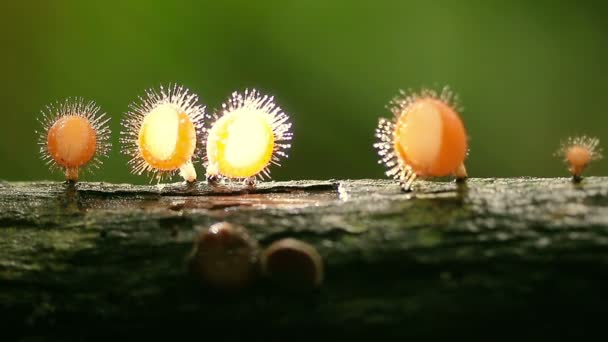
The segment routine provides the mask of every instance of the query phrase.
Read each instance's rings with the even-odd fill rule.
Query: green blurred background
[[[232,91],[252,87],[275,95],[278,103],[291,115],[295,135],[290,156],[281,168],[272,168],[275,180],[384,177],[372,145],[378,116],[390,116],[384,105],[401,89],[449,85],[459,94],[465,110],[462,114],[470,136],[469,173],[473,176],[566,176],[565,168],[552,154],[562,139],[575,134],[595,135],[608,145],[608,116],[604,107],[608,92],[608,14],[601,1],[388,1],[320,0],[298,1],[161,1],[143,0],[73,1],[5,1],[0,7],[0,38],[3,46],[0,56],[0,97],[2,104],[0,131],[0,178],[7,180],[63,179],[60,173],[51,174],[40,159],[35,134],[38,112],[47,103],[73,95],[95,100],[112,117],[114,148],[101,170],[83,180],[147,183],[148,179],[130,175],[125,158],[119,151],[120,119],[130,103],[147,88],[178,81],[198,94],[209,108],[217,108]],[[608,174],[608,159],[593,165],[587,175]]]

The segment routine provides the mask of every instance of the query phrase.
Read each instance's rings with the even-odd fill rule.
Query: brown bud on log
[[[262,270],[265,275],[275,282],[287,289],[300,291],[305,290],[310,290],[319,287],[323,280],[324,274],[322,258],[313,246],[305,242],[290,238],[286,238],[275,242],[268,247],[263,253],[261,259]]]
[[[259,252],[257,241],[251,237],[243,227],[225,222],[218,222],[200,233],[195,240],[195,244],[190,261],[190,271],[198,277],[205,285],[218,290],[227,291],[234,291],[241,290],[251,285],[256,277]]]

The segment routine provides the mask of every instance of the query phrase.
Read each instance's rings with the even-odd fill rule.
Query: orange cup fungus
[[[404,190],[410,190],[415,179],[421,177],[441,177],[453,175],[462,180],[467,177],[464,161],[468,153],[467,134],[454,102],[456,98],[447,87],[439,94],[431,90],[424,90],[419,93],[407,94],[403,92],[391,102],[391,110],[394,115],[393,120],[380,119],[376,132],[377,141],[374,145],[378,152],[381,162],[388,168],[387,175],[399,180]]]
[[[106,157],[111,145],[109,141],[110,131],[108,124],[109,120],[104,113],[99,114],[100,109],[93,101],[85,102],[82,98],[70,99],[47,106],[42,112],[41,124],[43,128],[39,135],[39,144],[42,157],[52,169],[59,168],[64,169],[67,181],[78,181],[80,170],[89,165],[98,168],[102,163],[100,156]]]
[[[206,142],[206,160],[205,164],[207,179],[211,184],[222,179],[232,179],[243,180],[252,185],[256,178],[271,177],[268,168],[270,164],[279,165],[280,157],[288,157],[286,152],[291,146],[288,142],[292,139],[291,124],[287,115],[274,102],[273,97],[262,95],[256,90],[245,90],[244,94],[234,92],[229,100],[222,105],[222,115],[216,115],[215,119],[207,133]]]
[[[140,98],[140,102],[132,104],[122,123],[124,129],[121,141],[124,147],[123,152],[131,157],[130,164],[134,174],[140,175],[145,172],[150,174],[160,182],[166,176],[171,176],[177,172],[188,182],[194,182],[197,177],[192,161],[197,145],[197,137],[203,128],[203,121],[205,117],[205,107],[199,105],[197,96],[180,86],[175,85],[166,89],[161,86],[160,91],[148,90],[145,98]]]
[[[581,180],[581,174],[591,162],[602,158],[601,148],[598,147],[599,143],[599,139],[585,136],[574,137],[568,138],[566,142],[564,142],[556,153],[558,157],[563,158],[563,161],[568,165],[568,169],[572,176],[574,181],[577,182]]]

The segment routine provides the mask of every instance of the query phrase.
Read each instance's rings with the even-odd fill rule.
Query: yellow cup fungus
[[[196,95],[192,94],[186,89],[180,86],[175,85],[166,89],[161,87],[159,92],[152,90],[148,90],[145,98],[140,98],[140,103],[132,104],[122,123],[124,128],[123,135],[121,141],[125,147],[123,152],[131,157],[130,164],[134,174],[150,173],[160,182],[164,176],[170,176],[179,171],[181,176],[188,182],[194,182],[197,177],[192,161],[197,145],[197,137],[202,130],[205,116],[205,108],[197,103],[198,99]]]
[[[234,179],[245,180],[251,183],[258,177],[271,177],[268,168],[270,164],[279,165],[280,157],[287,157],[286,151],[291,147],[288,142],[292,139],[291,126],[288,116],[274,103],[273,97],[262,95],[256,90],[247,90],[243,93],[234,92],[229,100],[223,104],[221,114],[215,116],[215,119],[207,133],[206,142],[206,174],[209,181],[214,182],[221,179]]]

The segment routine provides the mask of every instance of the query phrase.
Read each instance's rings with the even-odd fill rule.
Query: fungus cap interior
[[[214,171],[224,176],[238,178],[243,178],[255,176],[269,165],[274,149],[274,132],[267,113],[262,111],[246,109],[238,109],[224,115],[214,124],[209,133],[207,144],[207,155],[209,163],[208,173]]]
[[[179,168],[192,158],[196,145],[196,130],[189,116],[174,105],[169,103],[158,105],[145,116],[139,134],[138,144],[142,158],[150,165],[156,169],[165,170],[174,170]]]
[[[452,174],[463,163],[466,156],[467,144],[466,132],[459,116],[451,107],[439,100],[432,98],[423,98],[417,100],[405,109],[398,121],[394,144],[398,155],[420,176],[446,176]]]

